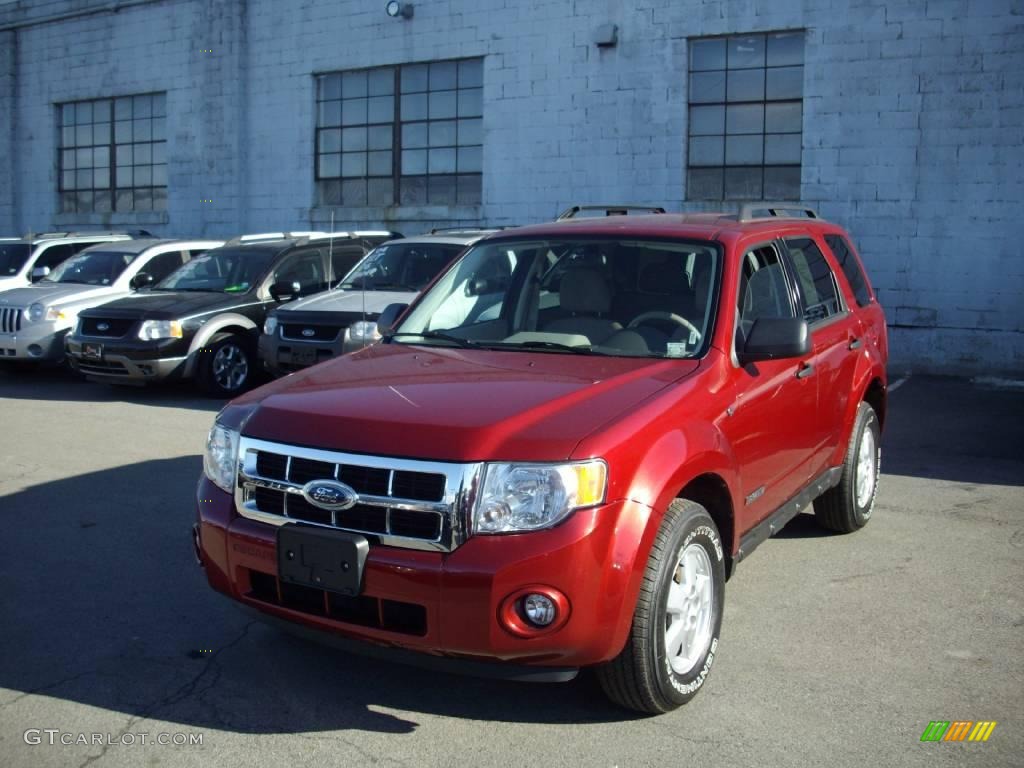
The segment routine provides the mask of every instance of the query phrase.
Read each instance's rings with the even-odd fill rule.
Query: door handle
[[[860,348],[863,344],[863,338],[854,338],[849,342],[848,349],[851,350],[855,350]]]
[[[803,363],[796,373],[796,377],[799,379],[805,378],[813,375],[814,370],[814,366],[810,363]]]

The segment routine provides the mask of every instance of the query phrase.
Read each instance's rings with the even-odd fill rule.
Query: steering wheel
[[[665,311],[649,311],[640,314],[631,320],[626,328],[630,329],[634,329],[648,320],[663,320],[672,322],[685,328],[695,335],[696,340],[700,340],[702,336],[701,332],[687,319],[677,314]]]

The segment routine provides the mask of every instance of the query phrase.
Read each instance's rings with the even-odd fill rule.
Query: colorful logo
[[[984,742],[988,740],[997,724],[996,721],[930,721],[919,739],[923,742],[954,741]]]

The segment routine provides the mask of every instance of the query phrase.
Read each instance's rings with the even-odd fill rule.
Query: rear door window
[[[835,278],[822,252],[810,237],[786,239],[786,244],[795,273],[803,301],[804,319],[811,325],[825,320],[841,312],[843,308],[839,298]]]
[[[850,286],[852,292],[859,307],[865,307],[871,302],[871,296],[866,277],[856,256],[848,241],[842,235],[825,235],[825,242],[831,250]]]
[[[165,252],[154,257],[140,270],[152,276],[154,283],[160,282],[172,273],[172,272],[183,264],[182,252],[178,250]]]

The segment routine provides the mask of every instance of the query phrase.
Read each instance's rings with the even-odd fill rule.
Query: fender
[[[856,420],[856,415],[860,402],[864,400],[871,381],[877,378],[882,382],[883,392],[887,394],[887,376],[880,352],[874,345],[869,344],[858,358],[857,366],[854,375],[852,391],[855,395],[849,398],[844,415],[842,438],[839,442],[829,460],[828,467],[834,467],[842,465],[845,460],[849,443]]]
[[[253,320],[239,313],[226,313],[218,315],[212,320],[204,324],[195,335],[192,341],[188,352],[184,376],[189,377],[194,375],[199,353],[205,347],[212,337],[225,328],[233,326],[242,327],[249,331],[259,331],[258,327]]]

